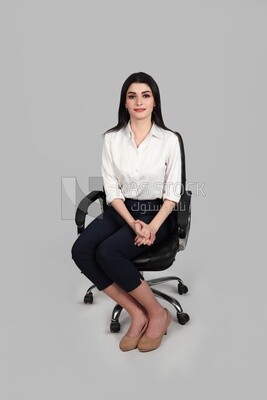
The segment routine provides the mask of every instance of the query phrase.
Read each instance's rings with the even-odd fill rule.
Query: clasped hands
[[[138,220],[135,220],[133,224],[133,228],[136,234],[136,236],[134,240],[134,244],[138,246],[143,245],[147,245],[149,246],[153,244],[155,240],[156,236],[156,230],[153,226],[142,221],[137,219]]]

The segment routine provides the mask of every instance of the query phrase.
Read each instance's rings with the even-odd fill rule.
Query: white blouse
[[[124,201],[127,198],[142,200],[150,200],[158,198],[165,200],[166,199],[179,203],[181,190],[181,158],[179,141],[177,137],[173,132],[160,128],[153,123],[151,130],[141,144],[137,148],[129,121],[127,126],[123,129],[105,134],[102,153],[102,173],[104,189],[106,194],[106,201],[109,206],[115,198],[119,198]]]

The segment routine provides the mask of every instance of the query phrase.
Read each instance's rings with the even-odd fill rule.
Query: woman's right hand
[[[148,245],[148,246],[152,245],[155,240],[156,236],[155,237],[156,232],[151,226],[147,224],[140,220],[136,220],[135,223],[136,226],[138,226],[138,230],[140,225],[141,226],[141,230],[138,231],[137,235],[135,239],[135,245],[139,246],[143,244],[144,245]]]
[[[132,229],[133,229],[137,236],[141,236],[147,239],[149,238],[150,234],[149,230],[142,227],[141,223],[137,221],[133,221],[133,223],[131,225]]]

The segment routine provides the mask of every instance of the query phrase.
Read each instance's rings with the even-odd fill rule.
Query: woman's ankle
[[[147,311],[149,319],[150,318],[160,318],[164,316],[166,312],[165,313],[165,308],[163,306],[159,305],[159,307],[154,308],[148,311]]]
[[[147,323],[148,322],[148,318],[146,314],[142,312],[141,313],[137,313],[131,316],[131,323],[129,328],[127,332],[127,336],[132,336],[134,337],[138,335],[143,328]]]

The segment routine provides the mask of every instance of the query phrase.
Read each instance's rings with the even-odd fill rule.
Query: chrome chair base
[[[152,287],[153,286],[170,281],[176,280],[178,283],[178,293],[182,295],[188,292],[188,288],[179,277],[173,276],[164,277],[147,280],[147,282],[151,288],[151,289],[156,296],[170,303],[175,309],[178,322],[182,325],[186,324],[190,319],[189,315],[186,313],[184,313],[181,305],[177,299],[162,292]],[[110,332],[120,332],[120,324],[119,319],[123,308],[118,304],[113,308],[110,325]],[[84,303],[93,304],[93,295],[92,290],[97,287],[93,284],[87,291],[84,297]]]

